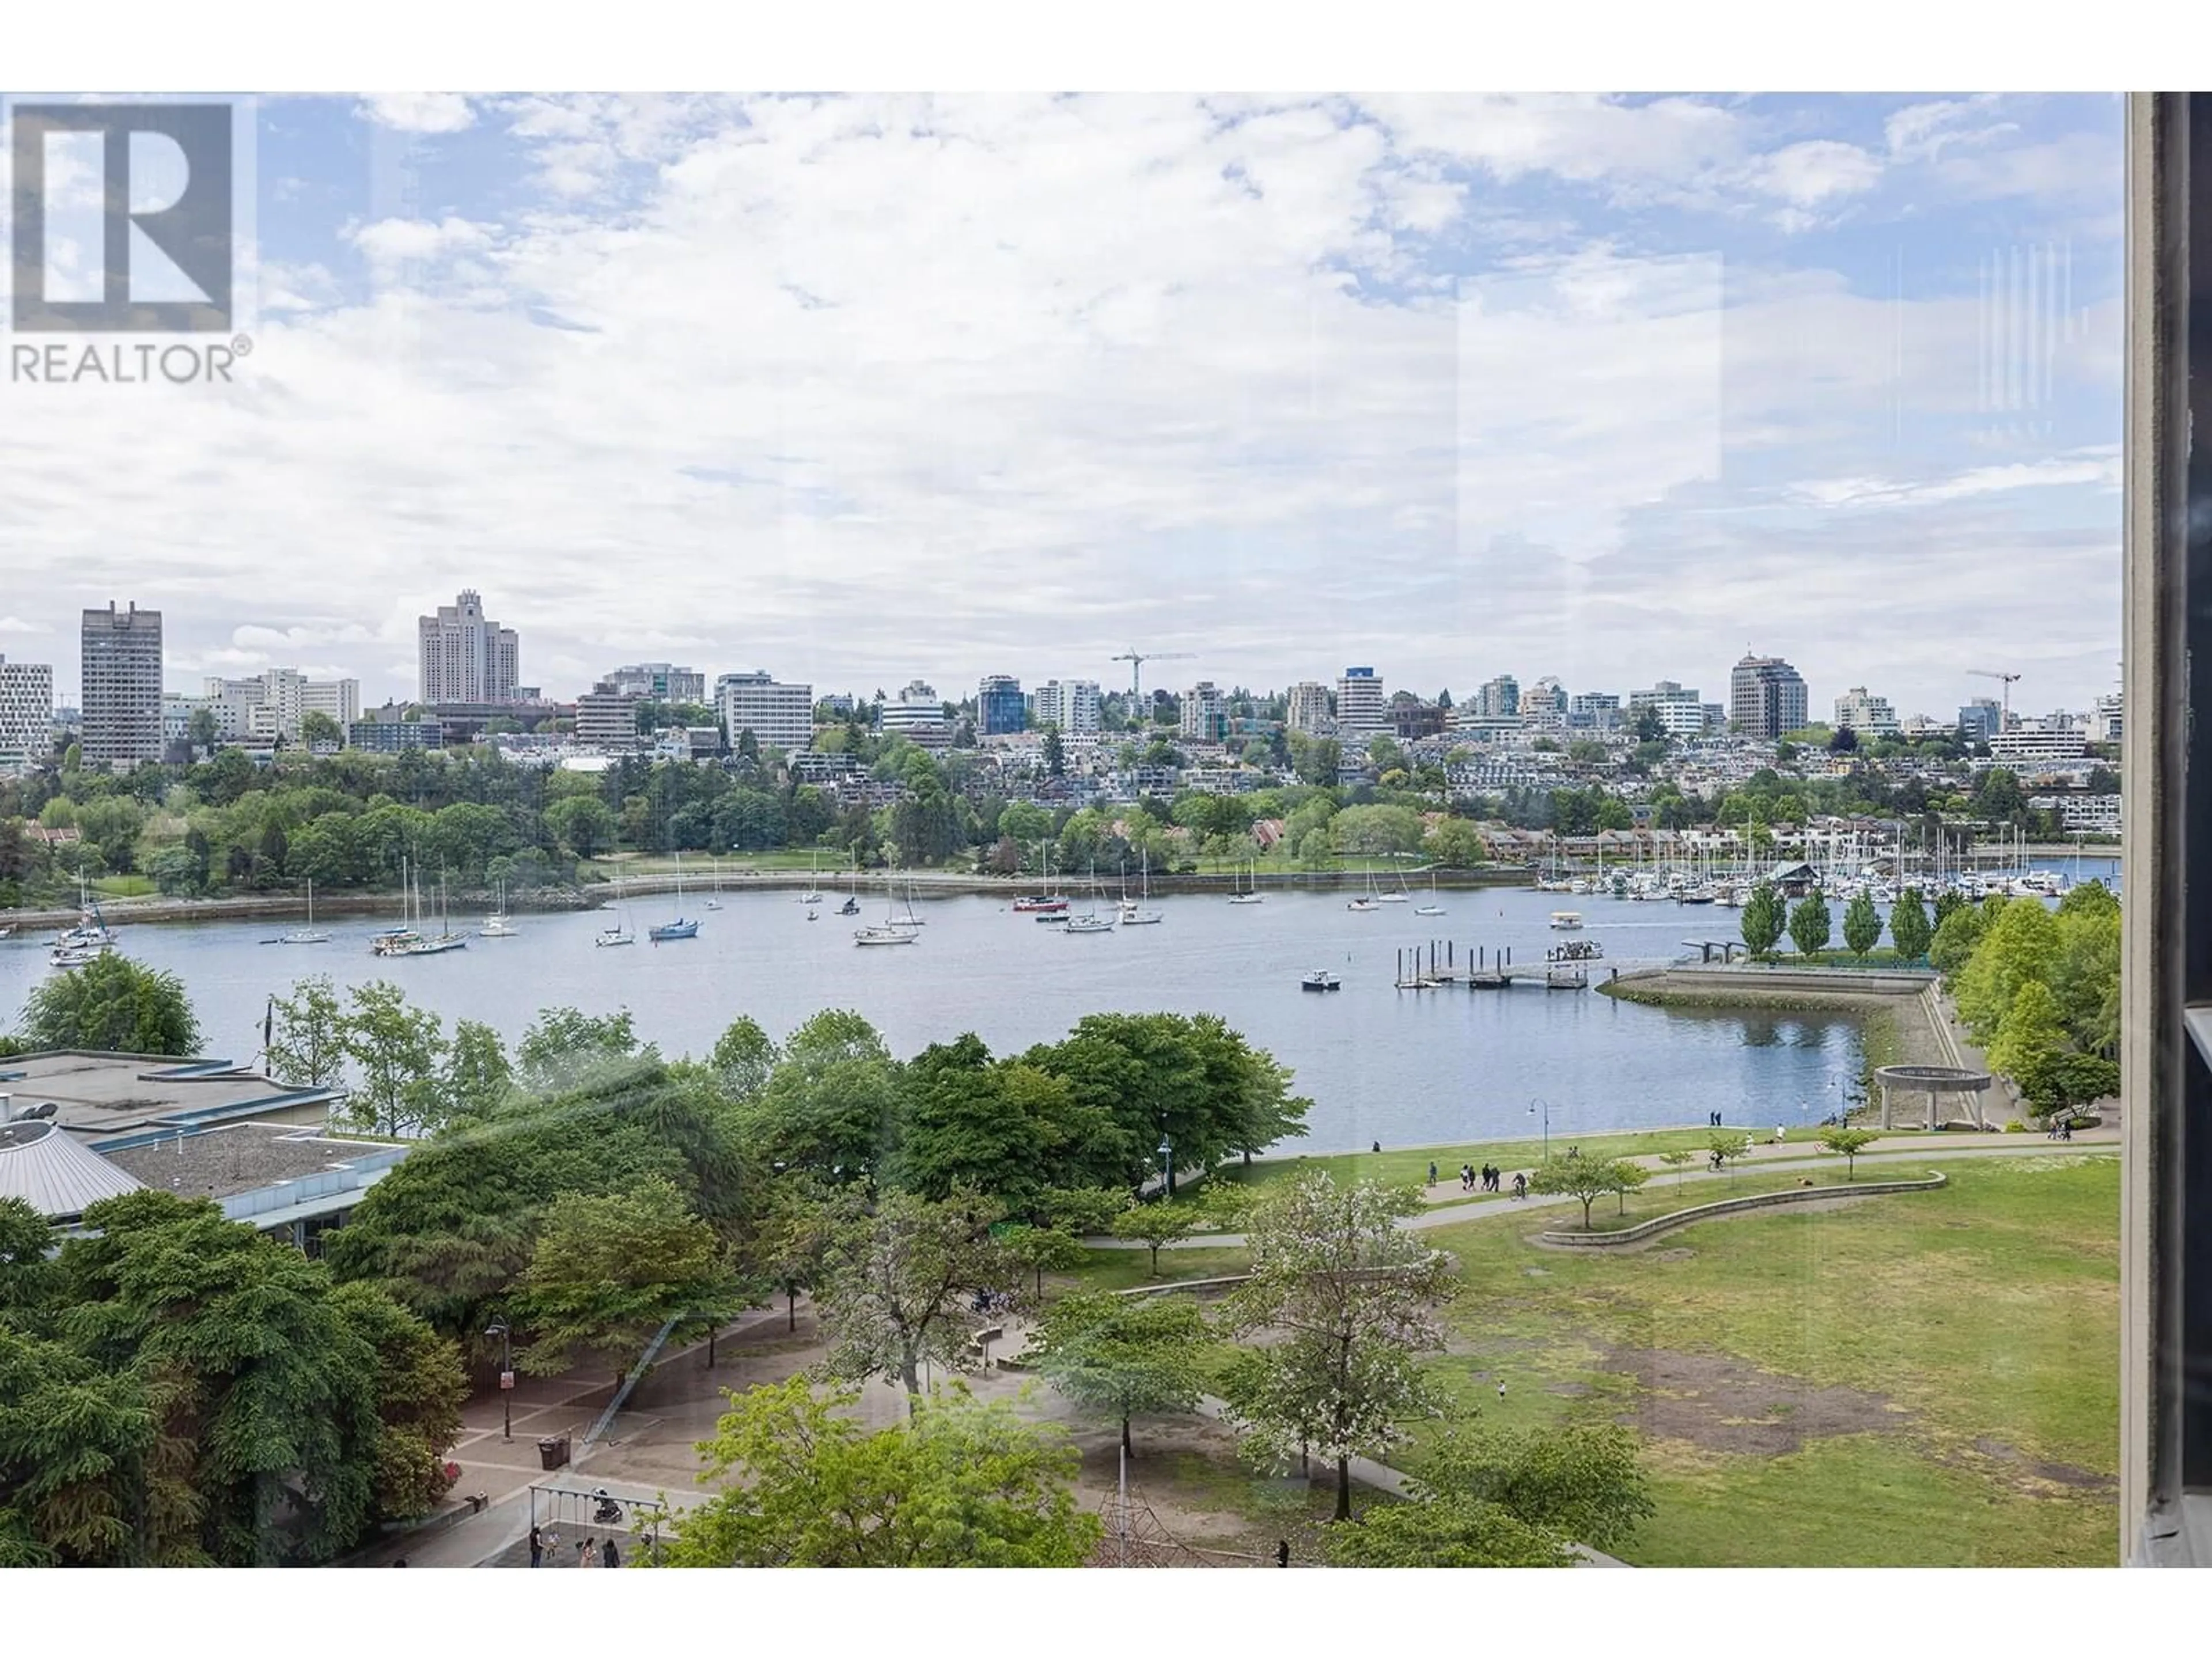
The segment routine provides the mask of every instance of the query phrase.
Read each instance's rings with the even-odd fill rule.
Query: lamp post
[[[1158,1151],[1161,1158],[1164,1175],[1164,1196],[1169,1198],[1173,1197],[1173,1180],[1172,1146],[1164,1135]]]
[[[1536,1115],[1541,1113],[1543,1158],[1544,1161],[1548,1162],[1548,1103],[1541,1098],[1533,1099],[1528,1115]]]
[[[486,1336],[498,1335],[501,1344],[500,1388],[502,1397],[502,1437],[504,1441],[512,1441],[512,1385],[513,1376],[510,1360],[510,1327],[504,1316],[495,1319],[484,1331]]]

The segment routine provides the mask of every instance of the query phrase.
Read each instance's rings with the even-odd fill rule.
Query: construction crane
[[[1110,659],[1117,662],[1127,661],[1132,663],[1132,702],[1136,702],[1141,700],[1140,676],[1142,665],[1147,661],[1194,659],[1197,653],[1187,652],[1141,653],[1133,648],[1127,652],[1115,655]]]
[[[2009,695],[2011,685],[2023,677],[2020,672],[2012,672],[1973,670],[1966,672],[1970,676],[1999,679],[2002,684],[2002,702],[2000,732],[2010,731],[2009,711]]]

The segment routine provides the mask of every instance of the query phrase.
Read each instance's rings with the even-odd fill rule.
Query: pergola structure
[[[1917,1065],[1894,1065],[1875,1068],[1875,1078],[1881,1088],[1881,1126],[1884,1130],[1893,1127],[1893,1090],[1903,1090],[1923,1093],[1928,1100],[1923,1127],[1930,1132],[1941,1128],[1943,1120],[1937,1105],[1941,1096],[1965,1094],[1972,1119],[1978,1129],[1989,1127],[1982,1109],[1981,1097],[1993,1085],[1990,1073],[1957,1067]]]

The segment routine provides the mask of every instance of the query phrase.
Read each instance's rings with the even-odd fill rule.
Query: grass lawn
[[[1440,1182],[1457,1195],[1456,1170],[1463,1161],[1479,1167],[1489,1161],[1506,1168],[1509,1180],[1515,1169],[1533,1170],[1541,1160],[1545,1146],[1540,1137],[1528,1139],[1385,1150],[1382,1153],[1352,1153],[1264,1158],[1249,1166],[1225,1165],[1214,1177],[1262,1183],[1292,1178],[1319,1169],[1340,1183],[1370,1180],[1392,1184],[1425,1184],[1428,1164],[1437,1164]],[[1691,1169],[1700,1170],[1710,1136],[1720,1132],[1701,1127],[1571,1135],[1556,1127],[1548,1139],[1552,1153],[1562,1156],[1570,1146],[1579,1147],[1585,1157],[1612,1158],[1652,1155],[1673,1150],[1688,1150],[1699,1155]],[[1758,1143],[1771,1139],[1774,1126],[1731,1124],[1728,1128],[1750,1133]],[[1790,1142],[1817,1143],[1817,1127],[1792,1127],[1784,1138]]]
[[[1440,1385],[1508,1426],[1590,1418],[1630,1421],[1644,1434],[1659,1511],[1625,1555],[1639,1565],[2112,1565],[2117,1548],[2118,1158],[2090,1153],[1948,1164],[1948,1188],[1818,1212],[1780,1211],[1693,1224],[1635,1251],[1586,1254],[1531,1244],[1534,1224],[1485,1218],[1431,1235],[1457,1256],[1466,1293],[1447,1310],[1454,1346],[1430,1367]],[[1696,1176],[1685,1185],[1703,1194],[1726,1186]],[[1667,1197],[1673,1182],[1661,1180],[1643,1198]]]
[[[153,896],[157,890],[156,883],[144,875],[105,875],[91,882],[92,889],[101,896],[117,898],[132,898]]]
[[[1164,1249],[1160,1254],[1160,1275],[1154,1279],[1150,1271],[1150,1252],[1140,1246],[1132,1249],[1095,1249],[1086,1252],[1087,1260],[1070,1275],[1047,1274],[1048,1285],[1064,1289],[1079,1283],[1083,1289],[1096,1291],[1125,1290],[1145,1285],[1211,1278],[1244,1273],[1249,1260],[1243,1249],[1186,1248]]]

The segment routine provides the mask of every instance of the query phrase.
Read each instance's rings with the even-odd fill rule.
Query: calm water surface
[[[625,949],[595,948],[603,914],[519,916],[519,938],[471,940],[466,951],[411,960],[376,959],[368,947],[376,921],[335,923],[329,945],[286,947],[261,942],[284,927],[264,921],[121,927],[119,946],[136,959],[179,975],[190,991],[210,1054],[245,1060],[257,1052],[264,999],[310,973],[327,973],[342,987],[389,978],[444,1018],[486,1020],[513,1041],[540,1007],[567,1003],[594,1013],[629,1009],[641,1035],[670,1054],[703,1053],[732,1017],[749,1013],[779,1036],[824,1006],[858,1010],[901,1055],[972,1030],[1000,1054],[1057,1037],[1089,1012],[1213,1012],[1294,1069],[1297,1090],[1315,1101],[1303,1150],[1328,1151],[1534,1133],[1533,1101],[1548,1101],[1553,1134],[1699,1121],[1717,1108],[1734,1123],[1800,1123],[1835,1109],[1860,1061],[1856,1024],[1840,1017],[1665,1013],[1583,992],[1395,990],[1395,951],[1449,939],[1458,949],[1510,947],[1515,963],[1535,963],[1563,935],[1547,927],[1553,909],[1579,909],[1610,966],[1674,958],[1685,939],[1735,938],[1736,912],[1506,890],[1443,893],[1444,916],[1416,917],[1410,904],[1348,913],[1340,896],[1277,893],[1255,907],[1198,896],[1156,898],[1161,925],[1069,936],[985,896],[919,901],[922,939],[911,947],[858,949],[851,930],[884,915],[879,891],[854,920],[836,915],[836,892],[812,923],[790,894],[725,894],[717,911],[685,907],[705,922],[696,940],[650,945],[643,930],[674,914],[670,896],[642,897],[630,907],[641,942]],[[0,943],[0,1007],[12,1022],[27,992],[49,973],[44,938]],[[1327,996],[1301,991],[1300,977],[1317,967],[1339,974],[1343,989]]]

